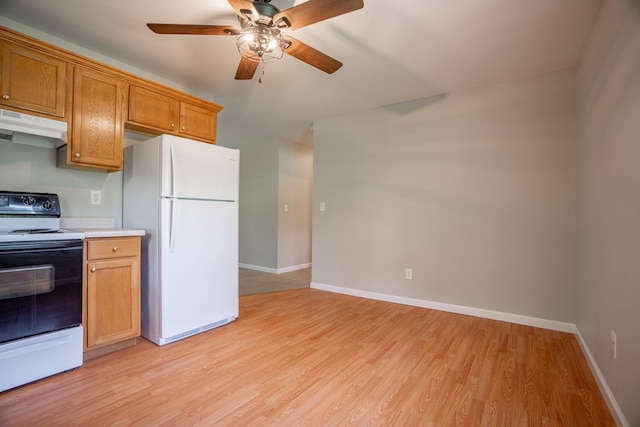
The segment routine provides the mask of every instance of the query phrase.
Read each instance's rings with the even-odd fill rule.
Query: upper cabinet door
[[[216,139],[217,111],[212,110],[190,104],[185,102],[180,102],[180,127],[179,131],[182,136],[190,136],[210,141],[214,143]]]
[[[131,84],[129,92],[129,107],[128,120],[131,122],[168,131],[172,133],[177,130],[179,123],[179,101],[172,97],[161,93],[137,86]]]
[[[65,106],[66,76],[68,64],[66,62],[30,49],[4,42],[2,46],[2,67],[0,105],[5,105],[46,114],[61,118],[65,118]]]
[[[198,105],[179,98],[172,94],[153,90],[131,84],[129,90],[128,113],[127,122],[131,129],[144,131],[148,129],[152,133],[163,133],[177,135],[211,143],[215,143],[216,136],[217,114],[221,108],[214,105]]]
[[[123,81],[111,76],[90,70],[77,67],[74,76],[73,117],[72,137],[68,151],[68,162],[72,164],[114,170],[121,170],[123,165],[123,143],[124,137],[123,122],[123,109],[125,86]]]

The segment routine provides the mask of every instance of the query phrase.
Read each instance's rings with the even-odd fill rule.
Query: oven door
[[[83,240],[48,240],[46,241],[0,242],[0,343],[80,325],[82,321],[82,282]]]

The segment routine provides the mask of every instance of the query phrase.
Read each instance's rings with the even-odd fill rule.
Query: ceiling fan
[[[240,80],[248,80],[252,79],[259,64],[279,59],[286,53],[329,74],[338,70],[343,65],[339,61],[289,36],[281,33],[281,30],[294,30],[359,9],[364,6],[363,0],[310,0],[282,11],[270,4],[271,0],[227,0],[237,13],[241,29],[230,26],[213,25],[170,24],[148,23],[148,27],[157,34],[179,34],[236,36],[236,43],[241,56],[235,79]]]

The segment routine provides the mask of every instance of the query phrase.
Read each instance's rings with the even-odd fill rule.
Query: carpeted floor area
[[[311,277],[311,268],[302,269],[287,273],[275,274],[240,268],[239,271],[239,295],[248,295],[273,292],[310,287]]]

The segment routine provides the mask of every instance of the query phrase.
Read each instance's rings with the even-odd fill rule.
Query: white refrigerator
[[[237,318],[239,310],[238,279],[238,207],[239,185],[239,150],[232,149],[173,136],[163,135],[146,141],[139,142],[125,149],[125,166],[123,174],[123,227],[145,229],[141,268],[141,308],[142,336],[159,345],[163,345],[230,322]]]

